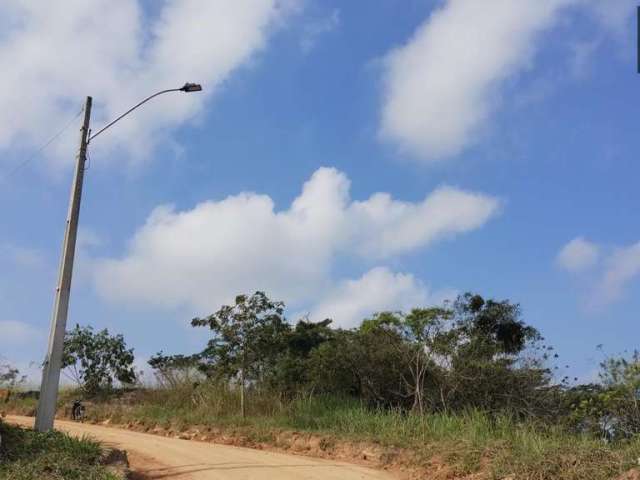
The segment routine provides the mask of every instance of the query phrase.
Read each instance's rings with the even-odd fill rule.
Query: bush
[[[76,439],[57,431],[38,433],[32,430],[8,425],[0,420],[0,434],[2,441],[0,448],[0,478],[7,478],[13,480],[117,480],[100,464],[101,450],[100,445],[87,439]]]

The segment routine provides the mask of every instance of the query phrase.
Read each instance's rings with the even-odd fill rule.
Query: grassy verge
[[[113,423],[133,423],[150,429],[157,426],[177,432],[197,428],[199,432],[216,431],[217,435],[244,438],[251,442],[282,446],[282,438],[288,434],[307,435],[329,455],[345,443],[367,443],[383,452],[380,463],[398,463],[432,472],[437,469],[442,478],[461,478],[465,475],[481,473],[483,478],[502,478],[513,475],[520,480],[610,480],[637,466],[640,455],[640,439],[610,444],[588,436],[571,433],[558,426],[541,425],[531,422],[518,422],[507,416],[491,418],[484,414],[472,411],[464,414],[411,415],[390,411],[376,411],[365,408],[353,400],[322,397],[312,397],[284,403],[274,397],[253,393],[249,398],[249,415],[244,420],[237,415],[238,400],[231,391],[201,387],[194,391],[190,388],[169,390],[147,390],[130,393],[121,398],[95,402],[87,407],[87,418],[97,421],[108,419]]]
[[[99,444],[85,439],[76,439],[59,432],[39,433],[31,430],[9,425],[0,421],[0,435],[2,439],[0,446],[0,479],[7,480],[118,480],[100,462],[102,452]]]

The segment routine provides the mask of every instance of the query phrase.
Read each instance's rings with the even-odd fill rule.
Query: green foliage
[[[400,408],[420,413],[475,408],[496,413],[505,410],[525,417],[555,412],[550,406],[557,394],[557,389],[551,386],[551,372],[543,365],[547,358],[540,334],[521,320],[519,306],[507,302],[486,301],[478,295],[464,294],[451,306],[412,309],[407,315],[401,312],[381,312],[363,321],[359,328],[351,331],[336,330],[330,338],[311,353],[308,366],[314,391],[342,395],[353,395],[376,407]]]
[[[266,387],[281,394],[284,398],[291,398],[301,391],[307,389],[313,381],[313,377],[310,373],[310,355],[323,344],[335,338],[336,332],[330,328],[331,320],[327,319],[319,322],[313,322],[303,319],[298,322],[295,327],[282,330],[281,349],[273,366],[264,378]]]
[[[283,334],[289,327],[283,316],[284,306],[282,302],[272,301],[261,291],[250,296],[240,295],[236,297],[235,304],[222,306],[216,313],[204,318],[195,318],[190,322],[193,327],[204,326],[209,327],[213,335],[204,351],[199,355],[202,369],[211,376],[220,376],[230,378],[242,373],[246,379],[260,380],[274,362],[283,345]]]
[[[434,463],[443,468],[436,475],[445,476],[445,469],[449,471],[447,478],[507,478],[511,476],[523,480],[609,480],[634,467],[640,454],[640,439],[610,443],[585,435],[578,435],[557,425],[544,424],[533,419],[523,420],[505,413],[491,415],[477,410],[415,414],[399,409],[371,408],[356,398],[327,395],[305,395],[283,402],[278,393],[265,390],[255,392],[247,418],[241,418],[237,411],[238,392],[225,384],[207,382],[196,387],[186,384],[174,389],[154,389],[139,391],[134,401],[119,403],[115,401],[96,403],[89,413],[91,418],[98,421],[110,418],[113,423],[139,422],[152,428],[158,425],[176,432],[195,426],[199,431],[281,446],[288,432],[295,432],[295,437],[304,439],[310,433],[326,448],[353,440],[359,449],[368,443],[374,444],[372,450],[381,449],[397,464],[433,468]],[[399,458],[400,449],[405,449],[411,454]]]
[[[116,480],[115,476],[107,472],[105,468],[99,464],[101,453],[100,445],[87,439],[76,439],[56,431],[45,433],[40,433],[30,430],[8,425],[0,421],[0,434],[2,441],[0,448],[0,479],[23,480]]]
[[[87,394],[94,395],[102,391],[111,389],[116,380],[123,384],[133,384],[136,380],[136,375],[133,367],[134,357],[133,349],[128,349],[122,335],[110,335],[107,329],[96,333],[91,326],[83,327],[77,325],[74,329],[66,333],[64,345],[63,366],[69,372],[71,377],[82,387]]]
[[[540,340],[541,336],[537,330],[520,320],[520,306],[506,301],[497,302],[493,300],[485,300],[479,295],[467,293],[458,297],[454,305],[458,334],[466,340],[461,346],[461,356],[467,355],[477,358],[491,359],[499,354],[514,355],[519,353],[526,347],[528,342]]]
[[[378,312],[353,329],[331,328],[331,319],[313,323],[305,318],[292,325],[283,318],[284,303],[270,300],[263,292],[239,296],[233,305],[224,306],[209,317],[192,319],[193,327],[209,327],[211,337],[203,351],[192,355],[155,355],[149,362],[163,387],[135,392],[136,401],[99,403],[87,413],[95,420],[110,418],[116,422],[138,421],[178,429],[194,424],[227,428],[263,440],[279,441],[273,430],[288,429],[411,449],[426,464],[435,458],[451,467],[454,475],[483,471],[488,478],[557,479],[610,479],[635,465],[640,454],[640,352],[628,358],[611,358],[602,363],[601,383],[569,387],[566,378],[556,383],[548,361],[557,356],[536,329],[523,321],[520,306],[507,300],[498,301],[467,293],[440,307],[416,308],[408,312]],[[106,332],[98,334],[76,327],[73,345],[100,345],[91,343],[95,337],[110,338]],[[102,379],[103,368],[90,368],[76,357],[83,372]],[[128,352],[122,339],[118,352]],[[245,412],[245,391],[251,398]],[[82,350],[82,358],[94,358]],[[96,385],[112,384],[101,380]],[[237,404],[243,405],[239,416]]]
[[[304,319],[292,327],[283,317],[284,303],[271,301],[262,291],[251,296],[239,295],[234,305],[224,306],[209,317],[192,319],[192,326],[208,326],[213,335],[203,351],[194,355],[154,356],[149,363],[162,383],[170,386],[182,381],[200,381],[195,372],[217,381],[238,381],[243,388],[247,381],[254,392],[261,389],[277,391],[283,399],[310,392],[355,397],[372,407],[399,408],[416,412],[461,411],[470,407],[496,413],[506,409],[520,416],[558,415],[558,408],[551,408],[557,400],[558,388],[551,385],[551,372],[544,366],[549,353],[539,332],[522,321],[519,306],[506,301],[486,300],[479,295],[463,294],[450,306],[413,309],[409,312],[379,312],[354,329],[332,329],[330,319],[315,323]]]
[[[284,303],[271,301],[262,291],[250,296],[240,295],[233,306],[224,306],[210,317],[193,319],[192,326],[209,326],[214,335],[202,352],[197,355],[164,357],[161,353],[149,362],[161,376],[174,378],[166,384],[200,383],[205,377],[223,389],[244,373],[240,383],[244,387],[246,379],[252,398],[265,398],[272,394],[282,403],[318,395],[352,399],[363,407],[423,415],[446,413],[452,414],[475,410],[496,418],[507,415],[518,421],[534,421],[569,429],[573,432],[595,434],[609,438],[628,438],[640,432],[640,354],[636,353],[631,360],[611,359],[603,362],[602,385],[569,387],[566,378],[557,384],[548,363],[551,357],[558,357],[537,330],[523,321],[520,306],[506,300],[498,301],[467,293],[440,307],[415,308],[408,312],[378,312],[353,329],[331,328],[331,319],[316,323],[303,319],[292,327],[283,317]],[[200,396],[207,388],[204,381],[196,390]],[[205,376],[197,378],[192,375],[196,369]]]
[[[365,328],[357,331],[338,330],[330,341],[322,344],[311,353],[309,367],[313,390],[321,393],[339,395],[351,395],[360,399],[368,405],[380,407],[400,407],[406,402],[405,387],[403,379],[407,372],[407,365],[401,360],[406,347],[403,343],[402,338],[394,334],[382,335],[377,328]]]
[[[178,355],[166,356],[161,351],[149,359],[148,363],[154,371],[156,379],[161,386],[173,388],[185,383],[190,383],[200,379],[200,355]]]
[[[361,334],[374,334],[379,336],[393,348],[398,362],[405,366],[404,372],[400,372],[403,387],[399,392],[402,397],[412,400],[412,410],[417,413],[424,413],[428,403],[431,410],[435,410],[435,402],[428,394],[427,389],[434,390],[440,380],[442,367],[435,362],[443,359],[448,350],[449,342],[454,337],[445,330],[447,323],[453,316],[453,312],[446,308],[432,307],[434,308],[415,308],[409,314],[386,312],[379,313],[364,321],[359,329]]]
[[[214,383],[236,381],[244,386],[247,382],[250,386],[253,400],[260,389],[276,391],[284,398],[291,398],[308,387],[313,382],[309,372],[310,355],[322,344],[335,337],[336,331],[330,328],[331,320],[312,322],[302,319],[293,328],[283,317],[284,303],[272,301],[262,292],[256,292],[253,296],[239,295],[234,306],[224,306],[217,312],[207,317],[192,319],[192,326],[208,326],[213,335],[202,352],[192,355],[178,355],[166,356],[161,352],[151,358],[149,362],[161,384],[171,386],[183,383],[199,383],[202,379],[198,372]]]
[[[600,384],[583,385],[572,388],[567,392],[566,397],[571,412],[570,417],[576,429],[595,433],[609,439],[630,438],[640,433],[640,352],[636,351],[628,358],[609,358],[601,363]]]
[[[443,408],[461,409],[476,408],[490,412],[506,410],[521,416],[535,416],[547,412],[555,390],[550,387],[552,378],[551,373],[545,366],[546,354],[539,354],[547,348],[540,343],[544,340],[538,331],[521,320],[520,306],[506,301],[485,300],[480,296],[467,293],[456,300],[453,307],[453,324],[445,335],[449,342],[441,342],[445,368],[442,395]]]
[[[475,408],[496,412],[507,407],[521,415],[531,415],[549,408],[543,400],[556,392],[550,386],[551,374],[543,365],[546,353],[537,356],[536,346],[542,339],[539,333],[521,320],[519,306],[506,301],[485,300],[478,295],[461,295],[452,306],[413,309],[407,314],[400,312],[381,312],[363,321],[359,328],[348,330],[330,328],[331,320],[314,323],[303,318],[293,328],[283,317],[284,303],[271,301],[262,291],[251,296],[239,295],[234,305],[227,305],[208,317],[192,319],[191,325],[209,327],[213,335],[203,351],[194,355],[154,356],[149,362],[163,384],[174,385],[181,380],[198,381],[195,370],[216,381],[238,380],[242,387],[248,381],[253,390],[264,389],[277,391],[284,399],[308,392],[354,396],[369,406],[410,410],[418,413]]]

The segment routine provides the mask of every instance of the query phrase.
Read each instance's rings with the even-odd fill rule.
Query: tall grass
[[[0,421],[0,434],[2,441],[0,448],[0,479],[23,480],[118,480],[115,476],[107,471],[105,467],[100,464],[101,448],[99,444],[86,439],[76,439],[59,432],[38,433],[32,430],[8,425]]]
[[[191,384],[169,389],[144,389],[87,406],[87,416],[96,420],[110,419],[115,423],[138,422],[151,427],[156,426],[181,430],[193,425],[220,429],[263,441],[277,443],[277,431],[307,432],[337,442],[372,442],[381,448],[399,449],[410,453],[411,461],[417,465],[427,466],[435,460],[450,467],[453,473],[464,474],[481,470],[495,479],[514,474],[520,480],[609,480],[636,465],[640,454],[640,439],[610,444],[595,438],[570,432],[559,425],[550,425],[533,421],[520,421],[507,414],[492,416],[473,410],[455,414],[441,413],[415,416],[398,410],[371,409],[352,398],[310,395],[286,401],[277,394],[257,390],[248,392],[248,418],[239,417],[239,394],[226,386],[203,384],[194,389]],[[61,404],[73,398],[73,394],[67,393],[62,397]]]
[[[374,440],[382,444],[412,449],[425,461],[438,456],[460,473],[467,473],[479,470],[484,462],[495,477],[499,478],[516,473],[516,478],[581,480],[588,479],[608,479],[637,465],[640,454],[640,439],[616,444],[606,444],[595,438],[566,431],[563,427],[546,425],[530,421],[517,421],[508,414],[491,417],[481,412],[472,410],[458,414],[444,414],[414,415],[396,411],[371,410],[352,401],[333,399],[315,398],[294,403],[288,425],[297,429],[332,433],[346,438]]]

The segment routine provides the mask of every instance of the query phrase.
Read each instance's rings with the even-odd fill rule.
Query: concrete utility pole
[[[146,98],[112,121],[91,136],[89,128],[92,101],[92,97],[87,97],[84,112],[84,120],[81,130],[80,143],[66,226],[59,277],[59,282],[57,286],[47,354],[43,366],[42,380],[35,426],[37,431],[42,432],[50,430],[53,426],[56,409],[68,310],[81,200],[87,150],[89,142],[126,116],[153,98],[169,92],[198,92],[202,90],[201,85],[193,83],[186,83],[182,87],[164,90],[158,92]]]
[[[44,432],[53,428],[55,413],[56,409],[66,327],[75,250],[79,218],[89,132],[89,127],[92,103],[92,97],[87,97],[84,109],[84,119],[80,134],[80,145],[78,153],[65,232],[59,278],[55,296],[54,308],[47,353],[43,367],[42,381],[35,425],[37,431]]]

